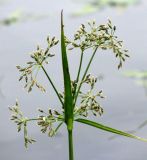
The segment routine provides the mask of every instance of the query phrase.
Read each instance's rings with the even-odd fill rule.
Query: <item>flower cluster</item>
[[[86,93],[82,93],[84,92],[80,91],[81,102],[80,100],[80,106],[75,108],[75,114],[76,118],[78,116],[82,116],[86,117],[88,116],[88,112],[91,111],[94,116],[98,116],[99,115],[101,116],[103,114],[103,110],[102,106],[98,103],[97,99],[98,97],[101,98],[106,98],[103,95],[102,90],[97,92],[96,94],[93,94],[93,90],[96,82],[97,82],[97,78],[96,78],[90,74],[88,74],[85,78],[83,82],[83,84],[85,83],[89,85],[90,86],[90,90]]]
[[[22,112],[20,110],[20,106],[18,102],[16,101],[15,105],[9,108],[12,114],[11,120],[15,122],[13,123],[16,123],[18,127],[17,128],[18,132],[20,132],[23,128],[24,133],[24,137],[25,147],[27,148],[29,143],[31,144],[35,142],[37,142],[36,141],[28,136],[27,122],[28,123],[30,121],[37,121],[37,125],[41,127],[41,131],[42,133],[46,133],[47,132],[49,137],[50,137],[54,136],[62,123],[63,123],[64,119],[63,112],[61,115],[58,111],[49,109],[47,113],[40,109],[37,110],[43,115],[41,115],[36,118],[32,118],[32,119],[24,117]],[[56,123],[57,125],[54,124]]]
[[[15,122],[17,125],[17,129],[19,133],[22,129],[23,127],[24,133],[24,140],[25,146],[27,149],[27,147],[29,143],[31,144],[35,142],[35,140],[29,137],[28,134],[27,127],[27,123],[29,120],[28,118],[24,117],[21,111],[20,112],[20,107],[18,101],[16,101],[15,105],[9,108],[10,112],[11,110],[12,115],[11,120]]]
[[[48,45],[46,49],[42,49],[38,46],[36,51],[31,54],[31,61],[27,62],[27,66],[25,67],[17,66],[18,69],[21,75],[19,80],[25,80],[25,88],[30,92],[34,86],[38,87],[41,91],[45,91],[44,87],[37,82],[37,76],[40,69],[42,69],[47,78],[49,82],[53,88],[58,98],[61,103],[62,108],[61,113],[55,110],[48,109],[48,112],[43,111],[41,108],[37,110],[42,114],[35,118],[30,119],[23,116],[22,112],[20,110],[18,102],[12,107],[9,109],[12,113],[12,120],[17,124],[18,128],[18,133],[23,128],[24,132],[24,136],[25,146],[27,147],[29,142],[30,144],[36,141],[28,137],[27,129],[27,125],[29,121],[36,121],[38,126],[41,128],[41,133],[47,133],[49,137],[54,136],[62,124],[66,122],[66,117],[70,116],[66,114],[65,109],[70,108],[72,112],[71,115],[71,119],[77,120],[77,118],[86,117],[91,113],[95,116],[101,116],[103,113],[103,108],[99,103],[97,99],[104,98],[102,90],[98,91],[94,94],[95,85],[98,79],[102,79],[102,76],[96,78],[90,74],[88,74],[88,70],[90,66],[94,56],[98,48],[105,50],[110,48],[119,60],[118,68],[122,67],[122,63],[128,55],[126,52],[128,51],[123,49],[122,42],[118,40],[114,33],[115,33],[116,27],[112,25],[110,19],[107,24],[98,26],[97,27],[94,21],[88,23],[88,28],[86,25],[82,24],[79,30],[78,29],[74,36],[74,40],[69,40],[66,36],[64,44],[64,36],[63,29],[61,29],[61,42],[62,58],[62,62],[66,64],[65,67],[63,64],[63,71],[68,70],[68,66],[66,61],[66,57],[63,57],[66,55],[65,50],[67,49],[71,50],[77,48],[81,49],[81,55],[79,67],[77,76],[75,80],[71,81],[69,77],[70,77],[70,73],[68,72],[64,75],[66,78],[64,81],[69,83],[64,83],[67,89],[60,93],[54,84],[49,75],[44,68],[44,64],[48,63],[48,59],[54,56],[51,51],[51,48],[58,44],[59,41],[54,37],[52,38],[48,37],[47,40]],[[92,49],[92,55],[86,68],[83,75],[81,75],[83,57],[86,49]],[[89,90],[85,92],[81,89],[85,84],[89,86]],[[67,108],[65,106],[65,100],[68,96],[70,104]],[[77,104],[78,97],[80,103]],[[66,84],[72,84],[67,86]]]
[[[97,77],[95,77],[90,74],[88,74],[85,78],[82,83],[86,83],[90,85],[92,91],[92,89],[93,89],[95,84],[97,81]]]
[[[86,49],[93,48],[98,48],[96,47],[103,49],[103,50],[112,49],[112,50],[115,55],[115,57],[119,59],[119,61],[118,68],[122,67],[122,62],[125,61],[126,57],[129,57],[128,53],[127,55],[128,50],[123,49],[123,42],[119,40],[118,39],[116,35],[115,37],[116,26],[113,26],[110,20],[108,20],[108,23],[104,25],[101,25],[97,26],[95,22],[96,21],[88,22],[88,28],[87,25],[82,24],[79,29],[78,29],[74,35],[74,39],[73,41],[69,40],[66,36],[66,44],[70,46],[69,49],[70,50],[74,49],[75,48],[80,48],[83,53]]]
[[[97,97],[104,98],[102,94],[102,91],[100,91],[94,95],[92,92],[93,91],[88,91],[86,94],[82,93],[81,96],[81,100],[80,107],[76,107],[75,110],[75,117],[80,116],[88,117],[86,116],[88,116],[88,112],[91,111],[94,116],[99,116],[97,115],[101,116],[103,114],[103,110],[102,106],[98,103],[97,98]]]
[[[37,123],[41,128],[41,132],[44,133],[46,133],[47,132],[49,137],[51,137],[55,135],[57,131],[58,127],[62,122],[63,124],[64,118],[63,114],[60,114],[58,111],[54,110],[52,111],[50,108],[48,111],[48,113],[47,113],[41,109],[38,109],[39,112],[43,114],[44,115],[39,116],[39,121]],[[54,127],[54,125],[57,121],[59,124],[57,127]]]
[[[48,63],[48,60],[49,58],[54,56],[55,55],[51,53],[50,50],[53,46],[57,45],[59,41],[54,38],[56,37],[51,38],[47,37],[47,41],[48,45],[46,49],[45,50],[40,48],[40,46],[37,46],[37,50],[35,51],[30,55],[32,59],[32,61],[27,62],[27,66],[26,67],[16,66],[19,71],[21,75],[20,76],[19,81],[24,80],[25,80],[25,84],[24,88],[28,88],[27,89],[29,93],[32,89],[34,85],[35,86],[41,90],[43,92],[45,92],[45,88],[40,84],[37,81],[37,76],[39,71],[43,64],[44,63]]]

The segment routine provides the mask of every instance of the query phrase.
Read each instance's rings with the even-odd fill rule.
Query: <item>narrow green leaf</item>
[[[70,73],[69,72],[68,61],[66,52],[65,39],[64,33],[63,16],[63,10],[61,13],[61,43],[62,59],[63,74],[64,80],[64,90],[65,96],[64,103],[65,117],[65,121],[67,125],[68,129],[72,129],[73,119],[73,101],[71,87]]]
[[[147,142],[147,139],[142,138],[128,133],[122,131],[112,128],[106,126],[92,121],[85,119],[76,119],[75,121],[89,125],[100,129],[105,131],[114,133],[119,135],[126,136],[127,137],[136,139]]]

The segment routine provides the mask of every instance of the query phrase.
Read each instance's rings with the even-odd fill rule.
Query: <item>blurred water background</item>
[[[23,65],[29,58],[28,53],[35,50],[37,43],[45,47],[47,35],[57,36],[59,39],[60,33],[60,11],[64,8],[65,29],[68,36],[71,37],[74,31],[78,28],[80,24],[92,19],[96,20],[97,24],[106,23],[108,18],[117,26],[117,34],[124,42],[125,47],[129,49],[131,58],[125,64],[123,68],[119,72],[117,69],[117,62],[114,56],[109,52],[99,51],[96,56],[90,69],[90,72],[97,76],[101,73],[104,77],[103,80],[99,81],[97,87],[103,90],[107,98],[100,103],[104,106],[104,114],[96,120],[109,126],[123,130],[131,130],[135,128],[147,119],[147,97],[142,86],[136,85],[133,80],[124,76],[123,73],[129,70],[147,70],[147,41],[146,43],[147,35],[147,1],[143,0],[137,1],[132,1],[128,4],[119,5],[114,3],[108,5],[104,4],[100,6],[94,1],[86,1],[69,0],[55,1],[45,0],[41,1],[37,0],[0,0],[0,160],[27,160],[39,160],[41,159],[46,160],[50,159],[61,160],[68,160],[67,135],[63,126],[59,134],[53,138],[49,138],[45,135],[41,134],[38,127],[33,123],[29,125],[29,134],[38,141],[27,150],[25,149],[23,143],[23,134],[17,134],[16,127],[10,120],[10,115],[8,107],[14,104],[16,97],[21,102],[22,109],[26,116],[32,117],[38,115],[36,108],[40,107],[48,109],[48,106],[59,108],[59,104],[54,93],[45,77],[43,78],[42,73],[39,78],[42,83],[45,83],[47,90],[47,94],[43,94],[36,90],[29,94],[23,89],[23,85],[17,81],[19,76],[15,66],[18,64]],[[122,137],[118,137],[112,140],[108,139],[113,135],[87,126],[75,124],[74,140],[75,150],[75,159],[82,160],[117,160],[119,156],[119,160],[146,160],[147,154],[146,150],[147,144],[139,141]],[[56,83],[59,89],[63,89],[60,53],[59,47],[53,51],[57,54],[46,68]],[[73,73],[73,78],[76,73],[75,69],[78,64],[79,53],[73,53],[69,56],[71,67],[70,69]],[[135,134],[147,138],[147,125]],[[89,57],[90,53],[87,53],[85,60]],[[95,6],[91,9],[88,4]],[[85,7],[88,8],[86,13]]]

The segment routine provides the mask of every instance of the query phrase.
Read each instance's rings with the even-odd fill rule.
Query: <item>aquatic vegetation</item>
[[[73,16],[80,16],[85,15],[87,14],[96,12],[103,9],[107,7],[123,8],[129,7],[128,6],[137,4],[142,0],[90,0],[92,1],[87,0],[85,5],[85,1],[80,1],[82,2],[81,3],[83,2],[84,4],[83,8],[80,9],[82,10],[76,11],[74,14],[73,12]]]
[[[45,111],[41,109],[38,109],[39,113],[40,113],[39,117],[32,118],[28,118],[24,116],[20,109],[20,104],[16,101],[15,105],[9,108],[12,114],[11,120],[17,124],[18,133],[23,129],[25,146],[28,147],[28,143],[34,143],[35,141],[33,138],[29,137],[28,132],[27,126],[30,121],[35,121],[40,128],[42,133],[47,133],[49,137],[55,136],[58,131],[63,124],[67,126],[68,137],[69,147],[69,160],[74,160],[73,134],[74,124],[76,122],[86,124],[93,127],[109,132],[128,137],[144,141],[147,141],[147,140],[131,134],[107,126],[88,119],[89,115],[92,115],[96,117],[100,117],[103,113],[103,108],[99,102],[99,99],[104,99],[105,97],[102,90],[96,90],[96,86],[97,78],[92,75],[88,73],[89,68],[98,50],[111,50],[114,56],[118,61],[118,69],[122,67],[123,63],[129,56],[126,50],[122,48],[122,43],[115,34],[116,26],[113,26],[110,20],[105,24],[97,26],[95,21],[88,22],[88,24],[82,24],[79,28],[74,35],[72,40],[65,36],[64,32],[63,15],[63,11],[61,14],[61,37],[60,41],[61,47],[61,53],[64,87],[64,92],[59,92],[51,78],[45,69],[45,65],[55,56],[52,52],[52,48],[59,44],[59,40],[54,37],[47,37],[47,47],[44,49],[37,45],[37,49],[30,55],[31,59],[26,65],[26,67],[16,66],[20,73],[20,81],[24,81],[27,92],[31,92],[35,86],[36,87],[45,93],[44,87],[37,81],[37,76],[40,70],[44,73],[49,82],[53,89],[59,101],[61,106],[61,110],[56,110],[49,108]],[[69,69],[69,65],[68,56],[67,52],[70,52],[75,49],[79,49],[81,56],[79,62],[79,66],[77,66],[77,75],[75,79],[71,81],[71,73]],[[83,68],[83,57],[88,49],[91,53],[91,57],[86,67],[84,72],[82,72]],[[88,91],[84,91],[83,88],[85,85],[89,87]]]
[[[147,97],[147,71],[131,70],[133,71],[129,70],[131,71],[126,71],[122,74],[125,76],[133,79],[134,81],[135,79],[136,84],[144,88],[144,90]],[[135,129],[126,131],[128,133],[133,133],[133,134],[137,132],[145,126],[147,125],[147,120],[143,121],[140,125],[138,125]],[[113,139],[117,137],[119,137],[115,135],[113,136],[112,136],[108,139]]]
[[[41,19],[46,17],[46,15],[37,15],[29,13],[27,13],[19,9],[16,10],[9,15],[5,18],[4,19],[0,19],[0,25],[7,26],[13,25],[14,24],[23,22],[28,21],[32,21],[41,20]]]
[[[142,70],[138,71],[140,70],[136,71],[138,70],[134,71],[136,70],[132,71],[126,71],[124,74],[124,76],[131,78],[132,78],[137,82],[135,83],[143,87],[145,91],[146,96],[147,94],[147,71],[143,70],[145,71],[140,71]]]
[[[142,70],[135,70],[133,71],[126,71],[124,74],[124,76],[131,78],[135,80],[136,84],[142,87],[143,87],[143,88],[145,92],[146,97],[147,95],[147,71],[145,70],[140,71]],[[138,132],[137,131],[141,129],[145,126],[147,125],[147,120],[144,121],[135,129],[130,132],[134,133]]]

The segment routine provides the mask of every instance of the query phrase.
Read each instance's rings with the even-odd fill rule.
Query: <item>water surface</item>
[[[125,64],[122,70],[118,71],[117,68],[117,61],[111,52],[105,52],[99,51],[89,71],[95,75],[104,74],[104,80],[98,83],[98,89],[102,89],[107,97],[104,101],[101,102],[104,107],[104,115],[96,120],[98,121],[115,128],[126,130],[131,130],[135,128],[147,118],[147,98],[142,87],[136,85],[132,79],[129,79],[123,76],[123,71],[136,69],[143,70],[147,68],[146,58],[147,44],[146,46],[147,32],[147,21],[145,20],[147,16],[147,3],[145,0],[139,5],[129,7],[125,10],[121,11],[117,9],[113,9],[107,8],[101,11],[92,14],[74,18],[70,16],[72,12],[81,7],[82,5],[69,0],[57,1],[21,0],[12,0],[0,6],[0,18],[2,19],[15,10],[20,8],[27,13],[48,15],[47,17],[36,21],[27,21],[18,23],[8,26],[0,26],[0,129],[0,160],[7,160],[11,159],[18,160],[27,160],[25,159],[36,160],[43,159],[68,160],[67,140],[64,126],[60,131],[60,134],[53,138],[48,138],[47,135],[43,135],[39,132],[39,128],[34,124],[30,124],[29,129],[31,135],[38,141],[27,150],[23,147],[23,135],[16,132],[16,127],[10,120],[10,115],[7,107],[13,105],[17,97],[22,105],[23,112],[28,116],[37,116],[36,108],[41,106],[44,108],[51,106],[60,107],[54,93],[52,92],[51,87],[48,86],[46,78],[43,81],[40,77],[40,80],[45,83],[48,90],[47,94],[43,94],[38,91],[27,94],[21,83],[18,83],[18,73],[15,67],[18,64],[23,64],[29,57],[27,53],[35,49],[36,45],[39,44],[45,46],[47,34],[60,36],[59,30],[60,26],[60,10],[64,8],[65,26],[66,33],[69,35],[78,28],[80,24],[92,19],[96,20],[98,24],[102,23],[106,23],[109,17],[117,27],[117,33],[124,41],[125,46],[129,49],[131,57]],[[146,160],[146,148],[147,144],[136,140],[120,137],[110,141],[109,137],[113,135],[84,125],[75,124],[74,141],[75,139],[75,157],[79,160],[109,160],[117,160],[119,156],[119,160]],[[60,53],[57,48],[56,52],[56,56],[49,66],[46,66],[50,75],[52,75],[59,89],[63,88],[63,83],[59,77],[62,77],[61,66]],[[72,70],[75,76],[75,69],[78,64],[79,53],[73,53],[69,56]],[[147,138],[147,126],[135,134]],[[88,59],[88,52],[85,60]]]

